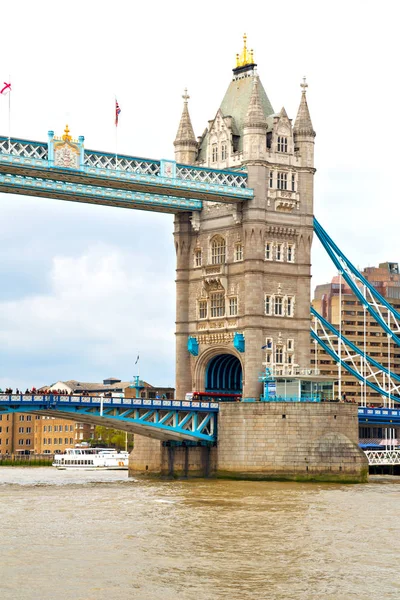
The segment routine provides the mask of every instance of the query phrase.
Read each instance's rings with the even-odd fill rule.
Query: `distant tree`
[[[102,426],[95,426],[94,439],[90,440],[92,446],[103,447],[101,446],[113,447],[119,450],[125,450],[126,442],[126,435],[124,431],[119,430]],[[128,433],[127,439],[128,443],[128,451],[132,450],[133,446],[133,434]]]

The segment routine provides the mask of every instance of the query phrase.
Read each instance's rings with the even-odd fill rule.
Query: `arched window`
[[[213,239],[211,243],[211,262],[213,265],[225,263],[226,251],[226,244],[224,238],[218,236]]]

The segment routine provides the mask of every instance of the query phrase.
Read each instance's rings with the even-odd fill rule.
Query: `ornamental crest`
[[[67,124],[63,135],[60,139],[55,138],[54,145],[54,165],[59,167],[77,169],[79,168],[80,149],[77,141],[72,139],[69,129]]]

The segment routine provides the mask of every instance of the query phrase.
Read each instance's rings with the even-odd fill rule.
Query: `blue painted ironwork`
[[[247,188],[247,173],[243,171],[219,170],[202,167],[194,167],[182,165],[176,165],[175,161],[145,159],[123,155],[116,157],[115,154],[84,150],[83,145],[84,137],[80,136],[74,145],[80,155],[78,163],[73,168],[57,166],[54,162],[54,145],[61,142],[54,137],[54,131],[49,131],[48,144],[27,140],[5,138],[0,136],[0,170],[12,175],[20,175],[36,178],[65,181],[87,185],[114,187],[135,192],[145,192],[149,194],[161,194],[166,196],[190,198],[189,202],[196,200],[205,200],[219,202],[239,202],[253,198],[253,190]],[[10,191],[4,189],[0,183],[0,191]],[[153,205],[157,211],[158,202]],[[192,210],[201,210],[201,206]]]
[[[241,394],[242,388],[242,369],[240,360],[235,356],[231,354],[220,354],[211,359],[207,367],[206,373],[205,390],[210,392],[233,393]]]
[[[400,346],[400,315],[375,288],[352,264],[333,241],[314,217],[314,230],[321,243],[335,265],[359,301],[368,311],[373,318],[392,339],[396,344]]]
[[[243,353],[245,352],[245,339],[243,334],[241,333],[235,332],[233,342],[234,347],[240,352]]]
[[[363,407],[358,407],[358,419],[360,424],[365,425],[371,424],[372,425],[382,425],[390,427],[393,426],[400,426],[400,409],[381,408]]]
[[[189,353],[193,355],[194,356],[198,356],[199,350],[199,346],[198,341],[195,337],[189,336],[187,345]]]
[[[169,400],[152,400],[140,399],[54,395],[16,395],[0,394],[0,414],[10,412],[28,412],[69,419],[96,425],[104,425],[163,440],[181,440],[215,442],[217,438],[217,416],[219,408],[218,403]]]

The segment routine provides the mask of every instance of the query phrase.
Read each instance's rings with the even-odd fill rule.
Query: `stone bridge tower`
[[[176,312],[176,381],[177,398],[182,399],[186,392],[194,390],[241,392],[244,398],[258,399],[261,391],[259,376],[266,366],[280,372],[309,366],[310,257],[313,229],[314,132],[306,100],[306,85],[303,81],[301,99],[294,127],[284,108],[275,113],[257,74],[252,52],[247,49],[245,36],[243,52],[237,56],[232,80],[218,110],[200,138],[195,137],[188,110],[188,94],[184,94],[184,108],[174,144],[177,163],[232,170],[247,169],[249,187],[254,189],[254,199],[233,205],[205,202],[201,213],[176,214],[174,234],[177,259],[176,274],[177,307]]]

